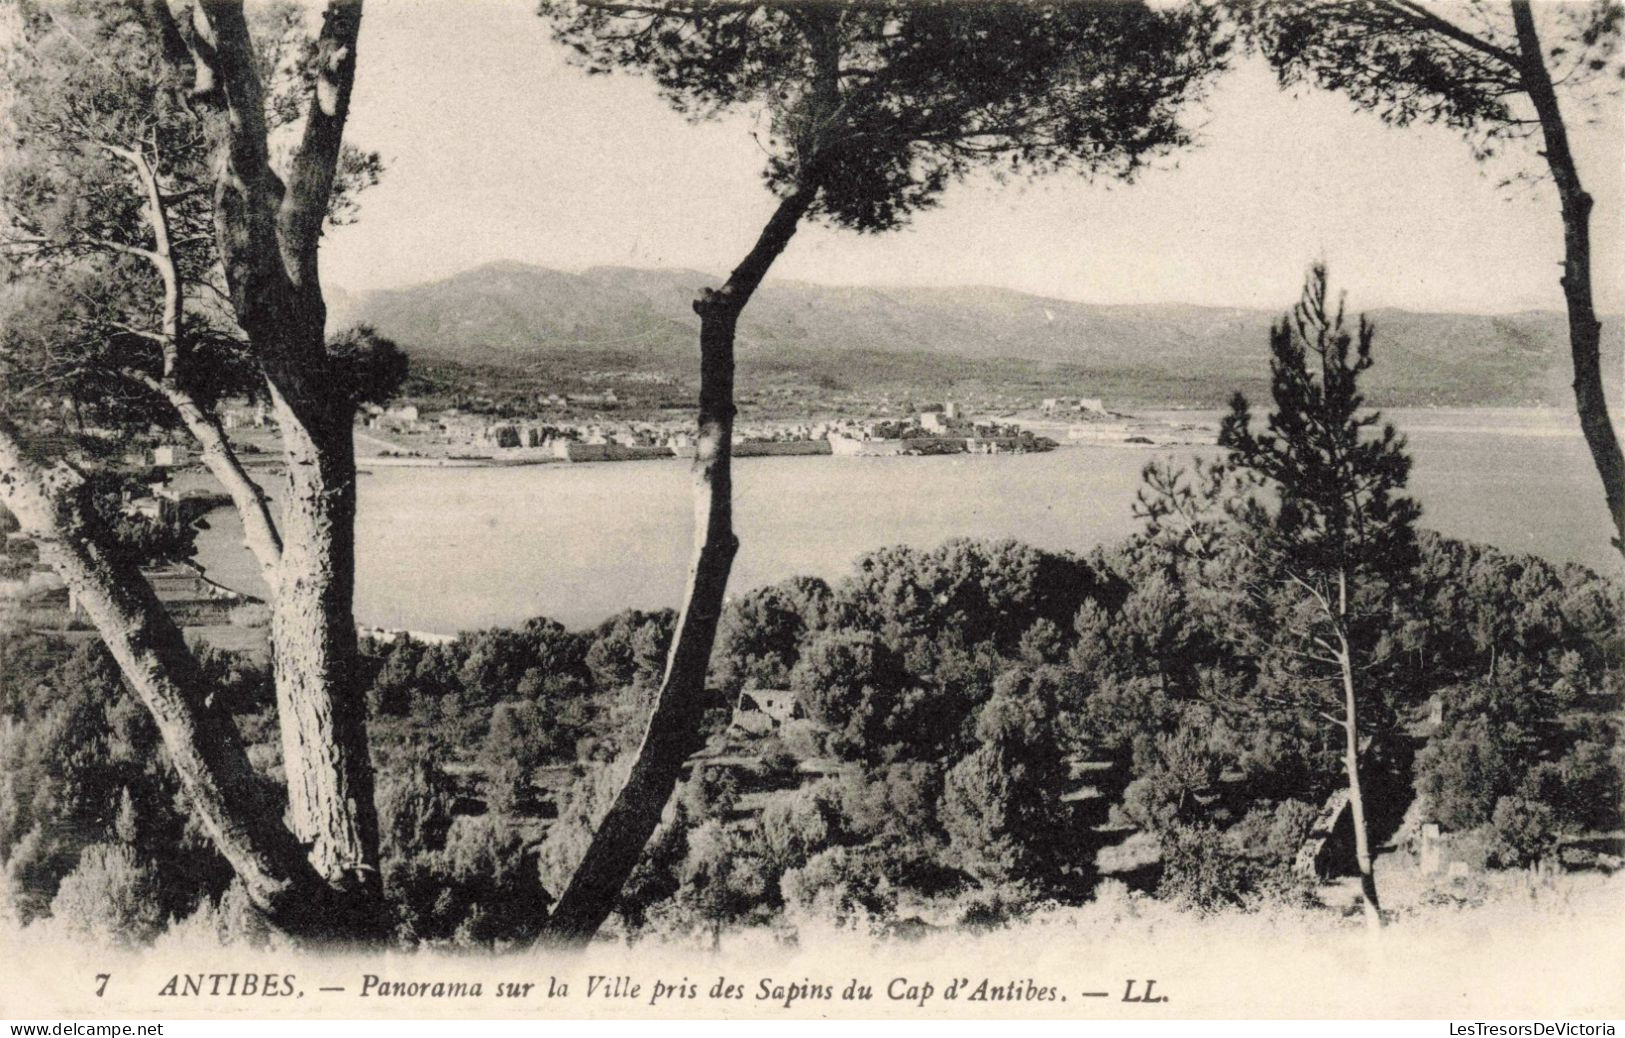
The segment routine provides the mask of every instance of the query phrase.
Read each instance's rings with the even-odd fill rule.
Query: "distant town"
[[[620,397],[611,389],[589,393],[537,396],[532,414],[494,414],[476,407],[430,407],[408,400],[364,409],[357,428],[358,452],[372,461],[494,463],[593,462],[692,457],[696,448],[692,416],[622,414]],[[736,423],[732,451],[737,457],[815,455],[860,456],[916,456],[954,454],[1021,454],[1052,450],[1063,444],[1158,444],[1191,442],[1196,427],[1149,423],[1109,411],[1100,398],[1049,397],[1027,412],[977,416],[955,401],[900,405],[895,414],[809,418],[745,419]],[[263,413],[250,420],[264,422]]]

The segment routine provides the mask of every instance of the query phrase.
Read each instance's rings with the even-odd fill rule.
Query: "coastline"
[[[496,464],[364,457],[359,535],[357,618],[372,626],[438,633],[514,623],[545,614],[572,625],[592,625],[621,607],[656,608],[676,605],[689,563],[691,510],[686,463],[619,466],[590,463]],[[747,458],[736,465],[737,519],[743,547],[729,585],[737,591],[796,575],[839,576],[863,552],[898,543],[933,545],[951,537],[1010,537],[1047,548],[1085,551],[1133,532],[1131,506],[1144,462],[1165,454],[1177,463],[1214,453],[1211,434],[1198,446],[1099,443],[1069,444],[1041,455],[824,458],[820,465],[792,458]],[[1415,494],[1425,507],[1425,525],[1452,536],[1606,570],[1618,564],[1597,546],[1607,544],[1604,514],[1594,498],[1594,474],[1571,413],[1558,409],[1426,410],[1389,414],[1416,450]],[[247,594],[262,594],[233,510],[210,513],[198,557],[210,579]],[[1179,422],[1201,424],[1208,414],[1177,412]],[[924,512],[908,502],[927,499],[937,503]],[[177,478],[208,480],[198,469]],[[279,496],[278,479],[266,478],[266,487]]]

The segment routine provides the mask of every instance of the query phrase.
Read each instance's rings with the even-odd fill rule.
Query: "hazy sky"
[[[1322,255],[1354,307],[1500,311],[1563,306],[1557,279],[1563,249],[1555,192],[1549,183],[1497,187],[1508,174],[1540,166],[1531,144],[1513,145],[1514,157],[1478,164],[1460,137],[1439,128],[1394,130],[1331,93],[1285,96],[1262,64],[1246,63],[1223,78],[1191,121],[1199,126],[1199,143],[1128,185],[1057,176],[1018,186],[973,180],[950,188],[939,206],[900,231],[873,237],[805,225],[774,268],[773,276],[831,283],[990,284],[1098,303],[1166,302],[1278,307],[1292,301],[1306,263]],[[385,155],[387,178],[363,197],[360,222],[332,232],[324,248],[324,278],[350,291],[410,285],[501,258],[573,270],[600,264],[693,268],[724,275],[747,250],[774,203],[759,178],[763,157],[745,117],[694,126],[667,108],[649,81],[635,76],[589,77],[567,64],[529,0],[370,0],[364,22],[349,139]],[[1599,304],[1610,311],[1624,307],[1620,212],[1625,200],[1625,106],[1613,105],[1599,126],[1573,126],[1582,175],[1597,201],[1593,227]]]

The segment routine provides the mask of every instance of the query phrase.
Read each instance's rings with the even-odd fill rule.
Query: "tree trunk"
[[[352,925],[358,937],[376,933],[381,905],[377,820],[363,694],[356,679],[357,637],[353,619],[355,486],[356,476],[350,408],[329,404],[324,413],[300,415],[278,394],[276,400],[287,460],[287,498],[283,519],[285,542],[275,586],[272,622],[273,666],[289,799],[289,814],[294,833],[309,848],[312,864],[334,887],[347,893]]]
[[[1338,654],[1344,690],[1345,767],[1349,791],[1349,800],[1361,894],[1362,909],[1367,924],[1374,929],[1380,929],[1383,925],[1375,878],[1360,777],[1357,698],[1351,658],[1347,642],[1340,633],[1341,650]]]
[[[0,423],[0,497],[39,544],[42,556],[65,581],[98,630],[129,684],[152,715],[175,770],[202,825],[245,886],[251,900],[277,928],[303,939],[327,940],[339,935],[333,925],[331,892],[290,832],[281,823],[279,805],[251,766],[230,716],[209,706],[209,691],[194,656],[137,566],[112,547],[112,538],[83,496],[81,478],[64,464],[48,475],[24,453],[11,429]]]
[[[1593,304],[1589,224],[1593,200],[1582,186],[1569,145],[1566,128],[1527,0],[1513,0],[1511,7],[1519,45],[1520,76],[1540,122],[1545,145],[1544,153],[1559,194],[1564,231],[1565,260],[1561,285],[1565,295],[1573,369],[1573,388],[1582,431],[1603,485],[1606,503],[1615,528],[1614,546],[1625,557],[1625,459],[1608,411],[1600,358],[1600,324]]]
[[[329,0],[305,68],[311,82],[301,139],[282,164],[286,181],[272,167],[260,70],[241,0],[208,0],[177,23],[166,3],[150,2],[143,8],[160,33],[167,61],[194,78],[193,100],[209,112],[204,124],[217,153],[214,201],[215,242],[236,321],[246,333],[277,407],[288,471],[282,549],[271,584],[273,664],[293,835],[308,855],[307,866],[324,880],[323,912],[331,929],[357,940],[380,936],[382,921],[377,822],[361,692],[356,683],[357,640],[353,618],[355,467],[352,426],[355,410],[350,373],[327,353],[324,336],[325,306],[319,282],[318,249],[338,167],[354,79],[361,0]]]
[[[230,495],[243,523],[245,542],[258,561],[267,587],[272,587],[282,547],[264,490],[248,476],[214,413],[201,407],[185,387],[193,353],[184,331],[185,292],[174,252],[170,213],[155,169],[157,159],[150,159],[141,149],[103,145],[109,152],[125,160],[133,169],[145,198],[144,217],[153,236],[153,248],[149,258],[162,280],[161,320],[162,374],[158,379],[139,371],[126,371],[126,375],[162,397],[172,406],[199,444],[202,460]]]
[[[188,400],[182,400],[175,405],[199,446],[202,461],[229,494],[242,521],[245,544],[259,563],[268,588],[274,587],[282,550],[281,538],[271,514],[269,500],[263,489],[247,472],[216,417],[204,412]]]
[[[662,683],[643,740],[626,781],[599,827],[546,926],[545,940],[580,945],[590,940],[614,909],[615,901],[655,830],[687,759],[700,746],[707,670],[731,565],[739,545],[731,524],[731,442],[733,426],[734,342],[738,316],[772,263],[788,243],[816,194],[816,188],[801,188],[781,203],[753,248],[720,290],[704,290],[693,306],[701,321],[701,366],[697,445],[692,470],[695,517],[695,550],[686,593]]]
[[[262,487],[249,475],[216,416],[200,407],[190,394],[172,385],[138,372],[130,372],[128,376],[168,400],[198,444],[202,461],[231,497],[243,524],[245,544],[259,563],[267,589],[275,588],[282,547],[281,538],[271,514],[269,500]]]

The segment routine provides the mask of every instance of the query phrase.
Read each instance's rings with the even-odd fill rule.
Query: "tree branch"
[[[1412,0],[1389,0],[1390,8],[1404,16],[1417,28],[1435,32],[1469,48],[1494,59],[1514,70],[1519,66],[1515,55],[1466,30],[1455,25]]]
[[[56,241],[40,236],[25,235],[21,236],[8,236],[4,243],[8,245],[31,245],[41,254],[104,251],[134,256],[153,262],[157,259],[152,250],[109,239],[90,237],[79,237],[63,241]]]
[[[362,0],[331,0],[323,14],[323,25],[317,40],[316,77],[307,111],[302,142],[292,161],[278,222],[285,265],[298,285],[315,286],[317,245],[337,168],[356,67],[356,46],[362,13]]]
[[[152,261],[159,273],[163,288],[162,311],[162,346],[165,377],[173,379],[182,360],[184,349],[181,332],[182,290],[178,268],[173,255],[168,211],[161,194],[155,170],[145,155],[138,150],[105,146],[113,153],[124,159],[134,170],[146,196],[145,213],[153,238]]]
[[[271,511],[269,499],[261,486],[248,475],[216,416],[200,407],[191,395],[170,382],[158,380],[140,370],[124,369],[123,376],[165,399],[177,413],[200,446],[202,460],[231,497],[243,523],[245,543],[259,562],[267,588],[275,595],[283,544]]]
[[[224,158],[215,183],[215,224],[217,247],[238,319],[257,347],[280,340],[275,330],[283,321],[288,300],[288,274],[282,264],[275,219],[286,189],[270,166],[263,96],[241,0],[200,0],[192,10],[189,32],[183,33],[202,81],[210,84],[202,96],[219,111],[208,123]]]

